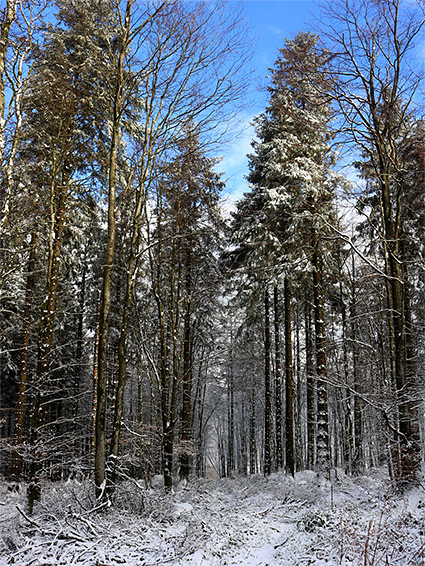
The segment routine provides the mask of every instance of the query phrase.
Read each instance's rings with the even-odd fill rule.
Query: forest
[[[254,45],[241,2],[198,0],[9,0],[0,3],[0,475],[10,485],[25,484],[28,517],[46,494],[45,486],[80,477],[91,479],[96,506],[111,506],[126,481],[149,487],[159,478],[166,493],[192,478],[229,478],[309,471],[331,478],[337,469],[352,477],[381,466],[399,491],[420,483],[424,454],[425,280],[424,265],[425,195],[424,48],[425,6],[422,0],[322,0],[322,16],[312,29],[283,40],[273,67],[267,71],[267,106],[255,119],[246,192],[229,211],[223,200],[227,177],[219,162],[240,127],[237,116],[246,101],[247,84],[257,79],[249,64]]]

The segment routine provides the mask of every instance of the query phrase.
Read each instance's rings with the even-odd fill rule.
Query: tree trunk
[[[182,395],[181,430],[180,479],[188,479],[191,470],[192,448],[192,415],[191,408],[192,386],[192,365],[191,342],[190,300],[186,306],[183,351],[183,372]],[[190,297],[191,287],[191,273],[190,256],[187,261],[186,282],[186,288],[187,296]]]
[[[228,431],[227,454],[227,476],[232,476],[235,470],[234,451],[235,430],[234,419],[234,386],[233,363],[233,332],[231,336],[230,362],[228,380]]]
[[[351,473],[353,460],[353,451],[352,420],[352,416],[351,405],[352,395],[350,391],[349,351],[348,344],[348,335],[347,312],[343,286],[343,267],[340,247],[338,246],[337,254],[338,267],[339,299],[341,316],[342,330],[343,362],[344,382],[346,389],[341,391],[341,397],[338,402],[341,406],[342,413],[340,418],[341,422],[341,442],[342,465],[347,472]]]
[[[303,437],[302,420],[303,422],[303,408],[302,410],[304,394],[303,393],[301,373],[301,347],[300,334],[299,305],[297,305],[295,313],[296,315],[296,321],[295,326],[296,332],[295,337],[296,343],[295,347],[296,359],[295,385],[296,389],[295,398],[294,432],[295,436],[295,469],[301,470],[305,469],[305,455],[304,451],[305,441]]]
[[[246,398],[243,394],[241,402],[241,412],[240,427],[241,431],[240,438],[240,461],[238,470],[242,475],[247,476],[248,472],[248,432],[249,428],[248,423],[246,405]]]
[[[283,450],[282,427],[282,383],[281,360],[280,328],[279,292],[277,283],[274,287],[274,320],[275,342],[275,409],[276,413],[275,417],[276,423],[276,465],[278,470],[283,469]]]
[[[118,343],[118,361],[117,384],[114,405],[114,416],[110,451],[109,455],[112,465],[112,473],[110,486],[112,490],[116,480],[116,468],[118,461],[120,439],[124,405],[124,396],[127,379],[126,344],[132,308],[134,291],[136,286],[139,263],[139,253],[142,224],[142,216],[146,201],[146,194],[144,189],[146,171],[144,171],[139,182],[137,189],[135,207],[133,211],[131,237],[127,262],[124,304]],[[134,175],[130,175],[130,177],[127,181],[127,185],[130,186]]]
[[[315,453],[316,431],[316,403],[314,369],[314,350],[311,324],[311,313],[310,304],[306,301],[305,308],[306,364],[306,377],[307,399],[307,469],[313,469],[315,465]]]
[[[105,483],[106,475],[106,410],[108,371],[108,354],[109,316],[111,301],[112,275],[115,258],[116,218],[116,188],[121,115],[125,82],[124,71],[124,61],[128,45],[131,23],[131,12],[133,1],[128,0],[126,7],[124,27],[124,33],[117,63],[117,82],[112,113],[112,131],[109,157],[108,200],[107,223],[107,240],[104,265],[99,320],[99,334],[96,406],[94,476],[95,474],[96,497],[100,499],[106,497],[106,487]]]
[[[322,260],[318,241],[316,240],[313,251],[313,275],[315,318],[316,348],[316,364],[317,386],[317,452],[316,469],[318,473],[328,474],[330,470],[328,419],[327,392],[327,369],[325,343],[324,304],[322,274]]]
[[[286,381],[285,386],[286,394],[285,398],[286,402],[286,412],[285,410],[286,420],[285,422],[286,426],[286,467],[290,472],[293,477],[295,473],[294,434],[294,410],[293,387],[293,371],[292,348],[291,308],[291,294],[290,283],[287,277],[285,277],[284,287],[285,307],[285,375]]]
[[[84,312],[86,300],[87,259],[85,256],[83,262],[81,283],[79,291],[79,312],[77,318],[77,323],[76,346],[75,357],[77,364],[75,369],[75,373],[73,381],[73,388],[72,413],[75,420],[78,418],[79,412],[79,394],[85,362],[83,356],[84,334]],[[75,435],[74,443],[75,453],[81,456],[87,453],[86,446],[86,438]]]
[[[356,315],[357,317],[355,290],[355,263],[353,255],[352,262],[352,268],[353,278],[351,294],[350,315],[350,326],[352,345],[351,351],[353,368],[354,404],[354,423],[351,436],[353,440],[354,448],[352,459],[353,473],[358,474],[364,467],[364,460],[362,446],[363,439],[362,436],[362,405],[360,397],[361,389],[359,375],[359,357],[357,341],[357,330]]]
[[[197,401],[196,405],[197,407],[198,431],[197,446],[196,469],[196,473],[198,477],[204,476],[205,471],[204,462],[204,457],[203,450],[204,444],[203,440],[204,434],[203,435],[204,427],[204,417],[205,399],[207,387],[206,381],[203,383],[201,383],[201,372],[202,364],[200,364],[198,379],[197,389],[198,393],[195,397]]]
[[[249,453],[249,470],[250,474],[257,474],[257,453],[256,430],[257,426],[256,405],[256,394],[253,381],[251,384],[250,399],[250,430]]]
[[[265,425],[264,432],[265,436],[264,445],[264,475],[270,475],[272,468],[272,455],[271,451],[272,435],[272,402],[270,357],[271,353],[270,348],[270,316],[269,293],[267,284],[265,289],[264,304],[265,330],[264,351],[265,373]]]
[[[96,438],[95,431],[96,425],[97,403],[97,393],[98,371],[98,361],[99,339],[100,308],[100,301],[98,297],[97,302],[96,314],[95,329],[94,341],[93,356],[93,382],[92,405],[92,424],[91,453],[91,457],[95,457],[95,444]]]
[[[6,100],[4,78],[5,78],[6,60],[9,41],[9,36],[11,28],[16,18],[17,12],[17,0],[6,0],[6,7],[5,16],[1,24],[0,33],[0,162],[3,158],[5,145],[5,110]]]
[[[394,364],[394,379],[396,391],[399,437],[396,446],[394,466],[397,481],[402,484],[417,481],[420,461],[418,443],[418,425],[414,402],[412,398],[413,390],[412,384],[407,382],[406,376],[407,370],[406,352],[405,305],[403,275],[403,266],[399,256],[400,248],[400,219],[399,215],[400,203],[398,199],[394,204],[390,186],[390,174],[383,165],[381,172],[380,192],[382,207],[382,224],[384,229],[386,264],[388,270],[389,282],[387,286],[392,315],[392,340]]]
[[[35,381],[37,388],[31,417],[30,445],[33,451],[29,470],[30,482],[28,488],[28,501],[29,513],[33,511],[34,502],[40,498],[41,488],[39,473],[42,466],[42,457],[38,449],[39,430],[43,422],[45,407],[45,403],[47,398],[46,383],[48,379],[49,373],[54,334],[54,326],[56,314],[56,304],[61,262],[62,236],[65,222],[66,204],[68,189],[68,183],[63,178],[59,190],[59,194],[53,223],[51,227],[51,235],[53,239],[52,247],[50,251],[46,289],[46,299],[42,311],[37,346],[37,364]]]
[[[19,448],[22,444],[23,440],[23,434],[25,407],[28,373],[28,352],[30,340],[32,302],[35,280],[35,271],[36,249],[37,235],[35,229],[31,236],[30,253],[27,270],[27,278],[25,302],[25,306],[23,314],[22,349],[18,382],[19,383],[17,404],[16,406],[14,426],[14,442],[17,447],[13,452],[12,469],[12,476],[16,481],[20,481],[21,471],[21,457],[19,452]]]

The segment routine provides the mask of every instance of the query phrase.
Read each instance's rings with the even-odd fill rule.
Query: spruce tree
[[[262,224],[262,229],[271,243],[272,255],[264,260],[269,262],[269,268],[289,275],[295,262],[307,261],[313,273],[316,349],[316,361],[318,410],[317,421],[318,433],[316,465],[320,472],[329,469],[328,427],[327,422],[325,328],[323,293],[324,246],[323,237],[327,231],[326,221],[334,220],[334,189],[340,178],[330,170],[335,158],[329,143],[331,137],[329,127],[331,116],[330,98],[326,94],[326,65],[328,54],[320,48],[317,36],[301,32],[292,40],[287,40],[271,72],[271,85],[269,89],[269,107],[255,121],[258,140],[252,143],[254,151],[249,157],[250,169],[248,179],[253,188],[252,196],[248,197],[252,207],[262,210],[256,216],[256,222]],[[293,427],[287,426],[286,451],[287,467],[292,471],[294,467]],[[293,386],[287,382],[286,392],[291,392]],[[287,379],[291,379],[290,368],[286,368]],[[291,357],[288,351],[287,358],[290,364]],[[286,413],[291,414],[292,406]]]

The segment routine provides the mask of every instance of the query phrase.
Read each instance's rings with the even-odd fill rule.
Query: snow
[[[44,485],[44,500],[37,504],[32,518],[27,516],[25,510],[25,485],[15,492],[7,482],[0,483],[0,565],[51,565],[112,566],[118,564],[144,566],[168,564],[172,566],[220,566],[231,565],[256,566],[417,566],[425,564],[425,491],[420,485],[400,495],[391,489],[383,468],[359,477],[347,477],[338,469],[332,484],[309,471],[297,473],[295,479],[279,472],[268,477],[258,476],[213,480],[203,479],[193,480],[176,486],[174,493],[166,495],[156,481],[152,489],[145,489],[140,482],[125,483],[119,486],[114,506],[102,511],[94,510],[93,486],[87,480]]]

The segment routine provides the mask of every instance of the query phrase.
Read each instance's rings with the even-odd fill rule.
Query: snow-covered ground
[[[150,491],[133,483],[121,485],[113,508],[93,512],[92,487],[88,482],[46,485],[42,503],[38,504],[32,517],[27,516],[25,510],[25,489],[11,491],[11,485],[0,482],[0,565],[55,565],[107,566],[120,565],[221,566],[228,565],[259,566],[376,566],[425,566],[425,490],[419,486],[399,496],[392,492],[382,470],[372,470],[366,475],[352,479],[339,472],[333,484],[319,480],[313,472],[296,473],[295,480],[283,474],[275,474],[267,479],[261,476],[245,478],[210,480],[195,480],[184,485],[180,484],[172,495],[163,495],[159,480]]]

